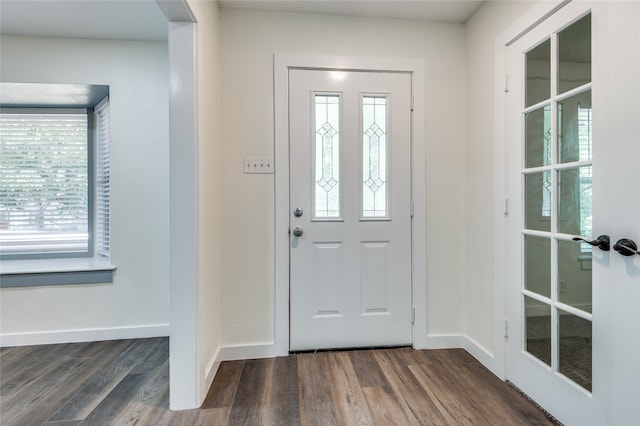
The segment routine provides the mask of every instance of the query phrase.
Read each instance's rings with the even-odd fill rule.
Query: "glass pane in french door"
[[[558,33],[558,92],[562,93],[588,83],[591,82],[591,15],[588,14],[573,24]]]
[[[558,371],[562,374],[589,391],[592,389],[592,322],[560,310],[558,311],[559,347],[558,354],[559,364]]]
[[[548,298],[551,298],[551,241],[549,238],[530,235],[525,235],[525,256],[525,279],[524,288],[529,291]]]
[[[592,232],[592,169],[590,165],[585,166],[558,170],[558,231],[562,233],[590,237]]]
[[[525,227],[530,230],[551,231],[551,225],[550,221],[551,217],[551,172],[547,169],[546,171],[529,173],[525,175],[524,179],[525,191]]]
[[[551,41],[547,39],[526,54],[526,106],[528,107],[536,104],[549,98],[551,91]]]
[[[526,296],[524,297],[525,319],[525,349],[532,355],[549,366],[551,365],[551,328],[551,309],[549,305],[533,298]]]
[[[587,90],[563,100],[558,103],[558,115],[559,129],[558,134],[559,162],[564,163],[579,161],[587,161],[591,160],[592,143],[591,132],[591,91]]]
[[[592,238],[592,169],[591,112],[590,17],[586,15],[541,42],[525,54],[525,95],[522,116],[524,126],[522,167],[523,209],[523,265],[522,302],[525,330],[522,345],[524,350],[550,368],[553,373],[562,375],[591,392],[592,373],[591,312],[592,301],[591,246],[572,241],[574,237]]]
[[[558,251],[558,300],[563,303],[577,309],[590,313],[592,312],[592,283],[590,246],[584,243],[578,244],[572,241],[559,240],[557,243]]]
[[[551,165],[551,108],[549,104],[525,114],[525,162],[527,168]]]

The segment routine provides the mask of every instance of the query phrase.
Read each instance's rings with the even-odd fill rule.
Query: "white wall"
[[[222,77],[222,224],[222,342],[223,346],[271,343],[274,338],[274,184],[272,175],[243,175],[242,158],[246,156],[272,156],[274,151],[273,124],[273,53],[327,54],[390,58],[395,57],[424,59],[426,63],[427,213],[426,217],[428,285],[428,332],[433,335],[458,335],[463,329],[462,293],[465,277],[460,247],[464,247],[465,146],[465,71],[464,30],[463,25],[302,14],[262,12],[221,9]]]
[[[495,186],[494,181],[495,169],[503,168],[503,164],[495,164],[494,157],[495,126],[494,107],[495,97],[500,95],[505,87],[495,87],[496,60],[495,55],[497,37],[530,8],[534,2],[518,1],[492,1],[484,4],[465,24],[466,63],[466,143],[465,210],[467,214],[464,228],[467,242],[466,252],[463,256],[467,279],[464,288],[464,334],[489,352],[494,353],[494,309],[496,275],[505,271],[495,271],[494,264],[496,250],[494,221],[496,212],[500,207],[494,203]]]
[[[0,334],[139,327],[149,327],[142,334],[152,335],[155,331],[166,335],[169,318],[169,270],[169,174],[168,83],[167,43],[163,42],[138,42],[16,37],[3,35],[0,41],[0,75],[2,81],[23,82],[105,84],[110,86],[111,112],[111,181],[112,261],[117,267],[113,283],[85,285],[15,288],[0,289]]]

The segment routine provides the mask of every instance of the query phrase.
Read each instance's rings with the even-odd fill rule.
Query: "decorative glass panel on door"
[[[315,94],[314,98],[315,124],[315,159],[314,164],[315,174],[314,197],[314,218],[340,218],[341,214],[340,207],[340,132],[341,98],[339,94]]]
[[[549,366],[553,373],[560,374],[591,391],[591,247],[571,240],[576,236],[592,238],[592,178],[590,28],[591,16],[584,16],[525,53],[525,96],[522,114],[524,125],[522,170],[523,200],[523,265],[522,302],[524,310],[525,336],[522,342],[523,349]]]
[[[376,95],[364,95],[362,100],[363,105],[362,124],[363,122],[362,147],[363,172],[362,179],[362,218],[371,218],[388,217],[387,153],[387,137],[388,133],[387,124],[387,109],[388,101],[386,96]]]

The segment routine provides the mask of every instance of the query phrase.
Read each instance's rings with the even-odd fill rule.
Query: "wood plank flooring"
[[[299,354],[269,359],[223,362],[201,409],[172,412],[168,409],[169,389],[168,338],[145,339],[7,348],[0,349],[0,425],[9,425],[260,425],[553,425],[552,420],[509,385],[501,381],[463,350],[440,350],[418,351],[408,348],[343,351]]]

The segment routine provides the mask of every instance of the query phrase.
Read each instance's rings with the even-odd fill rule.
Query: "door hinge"
[[[505,216],[509,214],[509,199],[510,198],[506,197],[504,199],[504,210],[503,212]]]
[[[413,112],[414,110],[414,96],[411,96],[411,100],[410,111]]]
[[[414,201],[411,201],[410,206],[410,215],[412,219],[414,217],[414,213],[415,205]]]
[[[411,323],[414,324],[415,324],[415,307],[412,307],[411,318]]]
[[[508,320],[505,320],[504,323],[504,337],[507,338],[509,337],[508,322]]]
[[[506,75],[505,78],[505,85],[504,92],[507,93],[509,92],[508,81],[508,75]]]

